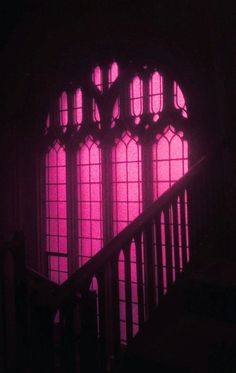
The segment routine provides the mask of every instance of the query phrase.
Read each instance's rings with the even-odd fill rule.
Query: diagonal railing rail
[[[123,349],[132,339],[142,325],[149,317],[189,262],[201,251],[215,249],[212,243],[209,247],[209,242],[220,242],[224,197],[222,173],[222,157],[220,152],[203,158],[184,176],[112,240],[82,267],[60,286],[54,284],[29,269],[25,271],[24,279],[27,284],[28,324],[28,334],[30,357],[30,365],[34,364],[34,372],[44,371],[50,373],[60,368],[62,372],[85,372],[89,371],[104,372],[112,371],[113,364],[119,360]]]

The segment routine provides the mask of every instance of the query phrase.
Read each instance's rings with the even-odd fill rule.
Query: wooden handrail
[[[136,261],[138,314],[138,327],[142,325],[184,268],[194,251],[209,235],[211,227],[205,224],[207,219],[211,221],[219,214],[218,199],[220,191],[217,156],[221,157],[221,151],[213,152],[209,155],[200,159],[184,176],[165,192],[143,212],[66,281],[60,285],[53,282],[44,276],[25,266],[24,253],[24,246],[19,236],[19,245],[16,238],[16,245],[4,246],[3,250],[13,255],[16,264],[14,276],[23,280],[24,284],[20,282],[16,285],[16,291],[21,292],[27,300],[25,307],[28,314],[27,319],[27,333],[31,345],[32,361],[37,361],[37,372],[41,372],[45,367],[43,360],[47,361],[47,372],[52,373],[55,366],[54,333],[55,320],[59,320],[60,330],[61,355],[59,359],[62,365],[71,361],[72,371],[78,362],[81,366],[85,363],[86,367],[79,371],[86,372],[88,360],[88,353],[93,345],[93,357],[100,356],[94,359],[95,368],[99,363],[100,371],[109,371],[108,365],[119,356],[122,342],[120,328],[121,322],[120,311],[119,284],[120,280],[119,265],[123,263],[124,288],[123,293],[124,299],[122,304],[125,308],[126,342],[130,342],[133,336],[132,284],[131,267],[134,268],[131,256],[136,254]],[[89,292],[91,281],[95,277],[97,281],[97,295],[93,292]],[[192,238],[191,248],[187,241],[187,234]],[[163,259],[163,245],[165,251],[165,263]],[[123,261],[118,258],[123,251]],[[164,227],[165,242],[163,243],[163,232]],[[205,204],[204,194],[208,200]],[[192,206],[186,210],[186,205]],[[58,310],[57,318],[54,317]],[[189,212],[191,216],[187,218]]]
[[[142,213],[127,226],[105,246],[86,263],[81,268],[76,271],[62,284],[60,286],[55,294],[55,297],[50,299],[52,308],[56,309],[64,302],[84,287],[84,286],[94,275],[99,269],[103,266],[114,256],[119,252],[120,248],[127,244],[127,237],[134,237],[141,227],[151,220],[161,211],[168,201],[178,196],[179,192],[187,187],[201,170],[205,167],[206,164],[210,162],[213,156],[209,157],[202,157],[184,176],[165,192]]]

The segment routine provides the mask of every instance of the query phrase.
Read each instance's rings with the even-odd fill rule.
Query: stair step
[[[209,266],[203,266],[201,270],[194,268],[184,276],[169,290],[162,303],[154,312],[152,317],[143,327],[128,348],[126,353],[123,373],[132,370],[164,373],[177,372],[186,373],[236,373],[236,360],[235,356],[236,344],[236,263],[225,260],[219,260]]]
[[[208,266],[189,275],[188,279],[185,283],[185,307],[191,312],[200,314],[222,320],[236,323],[236,263],[231,261],[223,260],[223,259]]]
[[[137,338],[127,352],[125,362],[125,366],[127,373],[132,367],[132,370],[145,371],[151,372],[155,370],[161,373],[167,372],[198,373],[220,373],[225,372],[226,367],[232,365],[235,354],[236,342],[236,326],[228,323],[213,319],[205,318],[188,313],[184,313],[178,320],[171,321],[162,328],[155,327],[149,325],[149,329],[142,333],[141,338]]]

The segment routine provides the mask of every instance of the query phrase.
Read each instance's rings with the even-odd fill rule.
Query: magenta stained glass
[[[143,82],[137,75],[133,80],[130,86],[130,108],[131,114],[135,119],[135,124],[138,124],[140,121],[140,117],[143,113]]]
[[[112,114],[111,127],[112,128],[115,126],[117,118],[118,120],[120,116],[120,102],[119,98],[115,101],[115,105],[114,103]]]
[[[90,136],[83,145],[82,144],[77,153],[77,181],[78,215],[78,244],[79,266],[83,265],[84,263],[101,249],[103,244],[102,215],[102,185],[101,162],[101,150],[96,142],[95,143]]]
[[[108,81],[109,89],[112,84],[117,78],[119,73],[118,64],[115,62],[113,62],[110,67],[109,69],[108,76]]]
[[[182,91],[179,86],[175,81],[174,83],[174,104],[176,109],[181,109],[182,116],[186,118],[188,117],[186,104],[184,96]]]
[[[78,88],[75,93],[74,98],[74,118],[75,124],[79,125],[79,128],[82,122],[83,118],[83,114],[82,99],[82,90],[79,88]]]
[[[163,107],[163,82],[162,77],[157,71],[152,74],[152,75],[149,81],[149,109],[153,116],[154,121],[156,121],[159,117],[159,113],[162,111]]]
[[[59,101],[60,120],[61,127],[62,126],[66,126],[68,123],[68,99],[67,94],[64,90],[61,95]]]
[[[112,180],[113,202],[113,227],[114,235],[118,234],[125,226],[139,215],[142,210],[142,185],[141,162],[141,146],[138,144],[137,139],[133,138],[129,132],[125,132],[121,138],[112,149],[112,166],[113,176]]]
[[[98,106],[94,98],[93,100],[93,121],[96,122],[100,123],[100,114]]]
[[[93,82],[100,92],[104,91],[103,90],[103,86],[102,71],[100,67],[98,66],[96,66],[92,74],[92,80]]]
[[[172,126],[168,126],[165,130],[163,135],[157,137],[157,139],[153,146],[153,194],[154,200],[156,199],[174,183],[188,171],[188,145],[187,141],[183,139],[183,132],[176,133]]]
[[[46,199],[45,203],[46,217],[46,250],[48,254],[48,259],[49,277],[54,281],[61,283],[67,276],[68,271],[67,266],[67,217],[66,194],[66,156],[64,148],[57,143],[47,152],[45,165],[46,177]]]

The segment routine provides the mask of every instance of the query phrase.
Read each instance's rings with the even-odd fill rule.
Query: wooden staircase
[[[0,373],[85,373],[89,372],[104,373],[127,372],[131,370],[154,372],[231,372],[234,366],[235,332],[235,293],[234,262],[223,257],[223,249],[228,244],[224,237],[224,181],[222,175],[222,154],[218,149],[203,158],[182,178],[149,207],[62,285],[56,285],[41,275],[26,267],[24,259],[24,244],[22,239],[17,238],[10,243],[2,244],[0,252],[0,324],[2,332],[0,336]],[[119,266],[121,253],[123,257],[123,303],[125,311],[125,322],[126,342],[122,341],[121,330],[122,314],[120,304],[121,296]],[[133,311],[133,269],[137,279],[137,315]],[[139,331],[134,338],[133,329],[135,316]],[[97,290],[91,290],[91,283],[96,278]],[[132,261],[134,253],[136,260]]]
[[[165,299],[155,312],[150,320],[146,323],[127,349],[121,372],[140,371],[167,373],[171,372],[198,373],[232,373],[236,371],[236,262],[221,258],[209,264],[202,263],[194,268],[189,269],[168,293]]]

